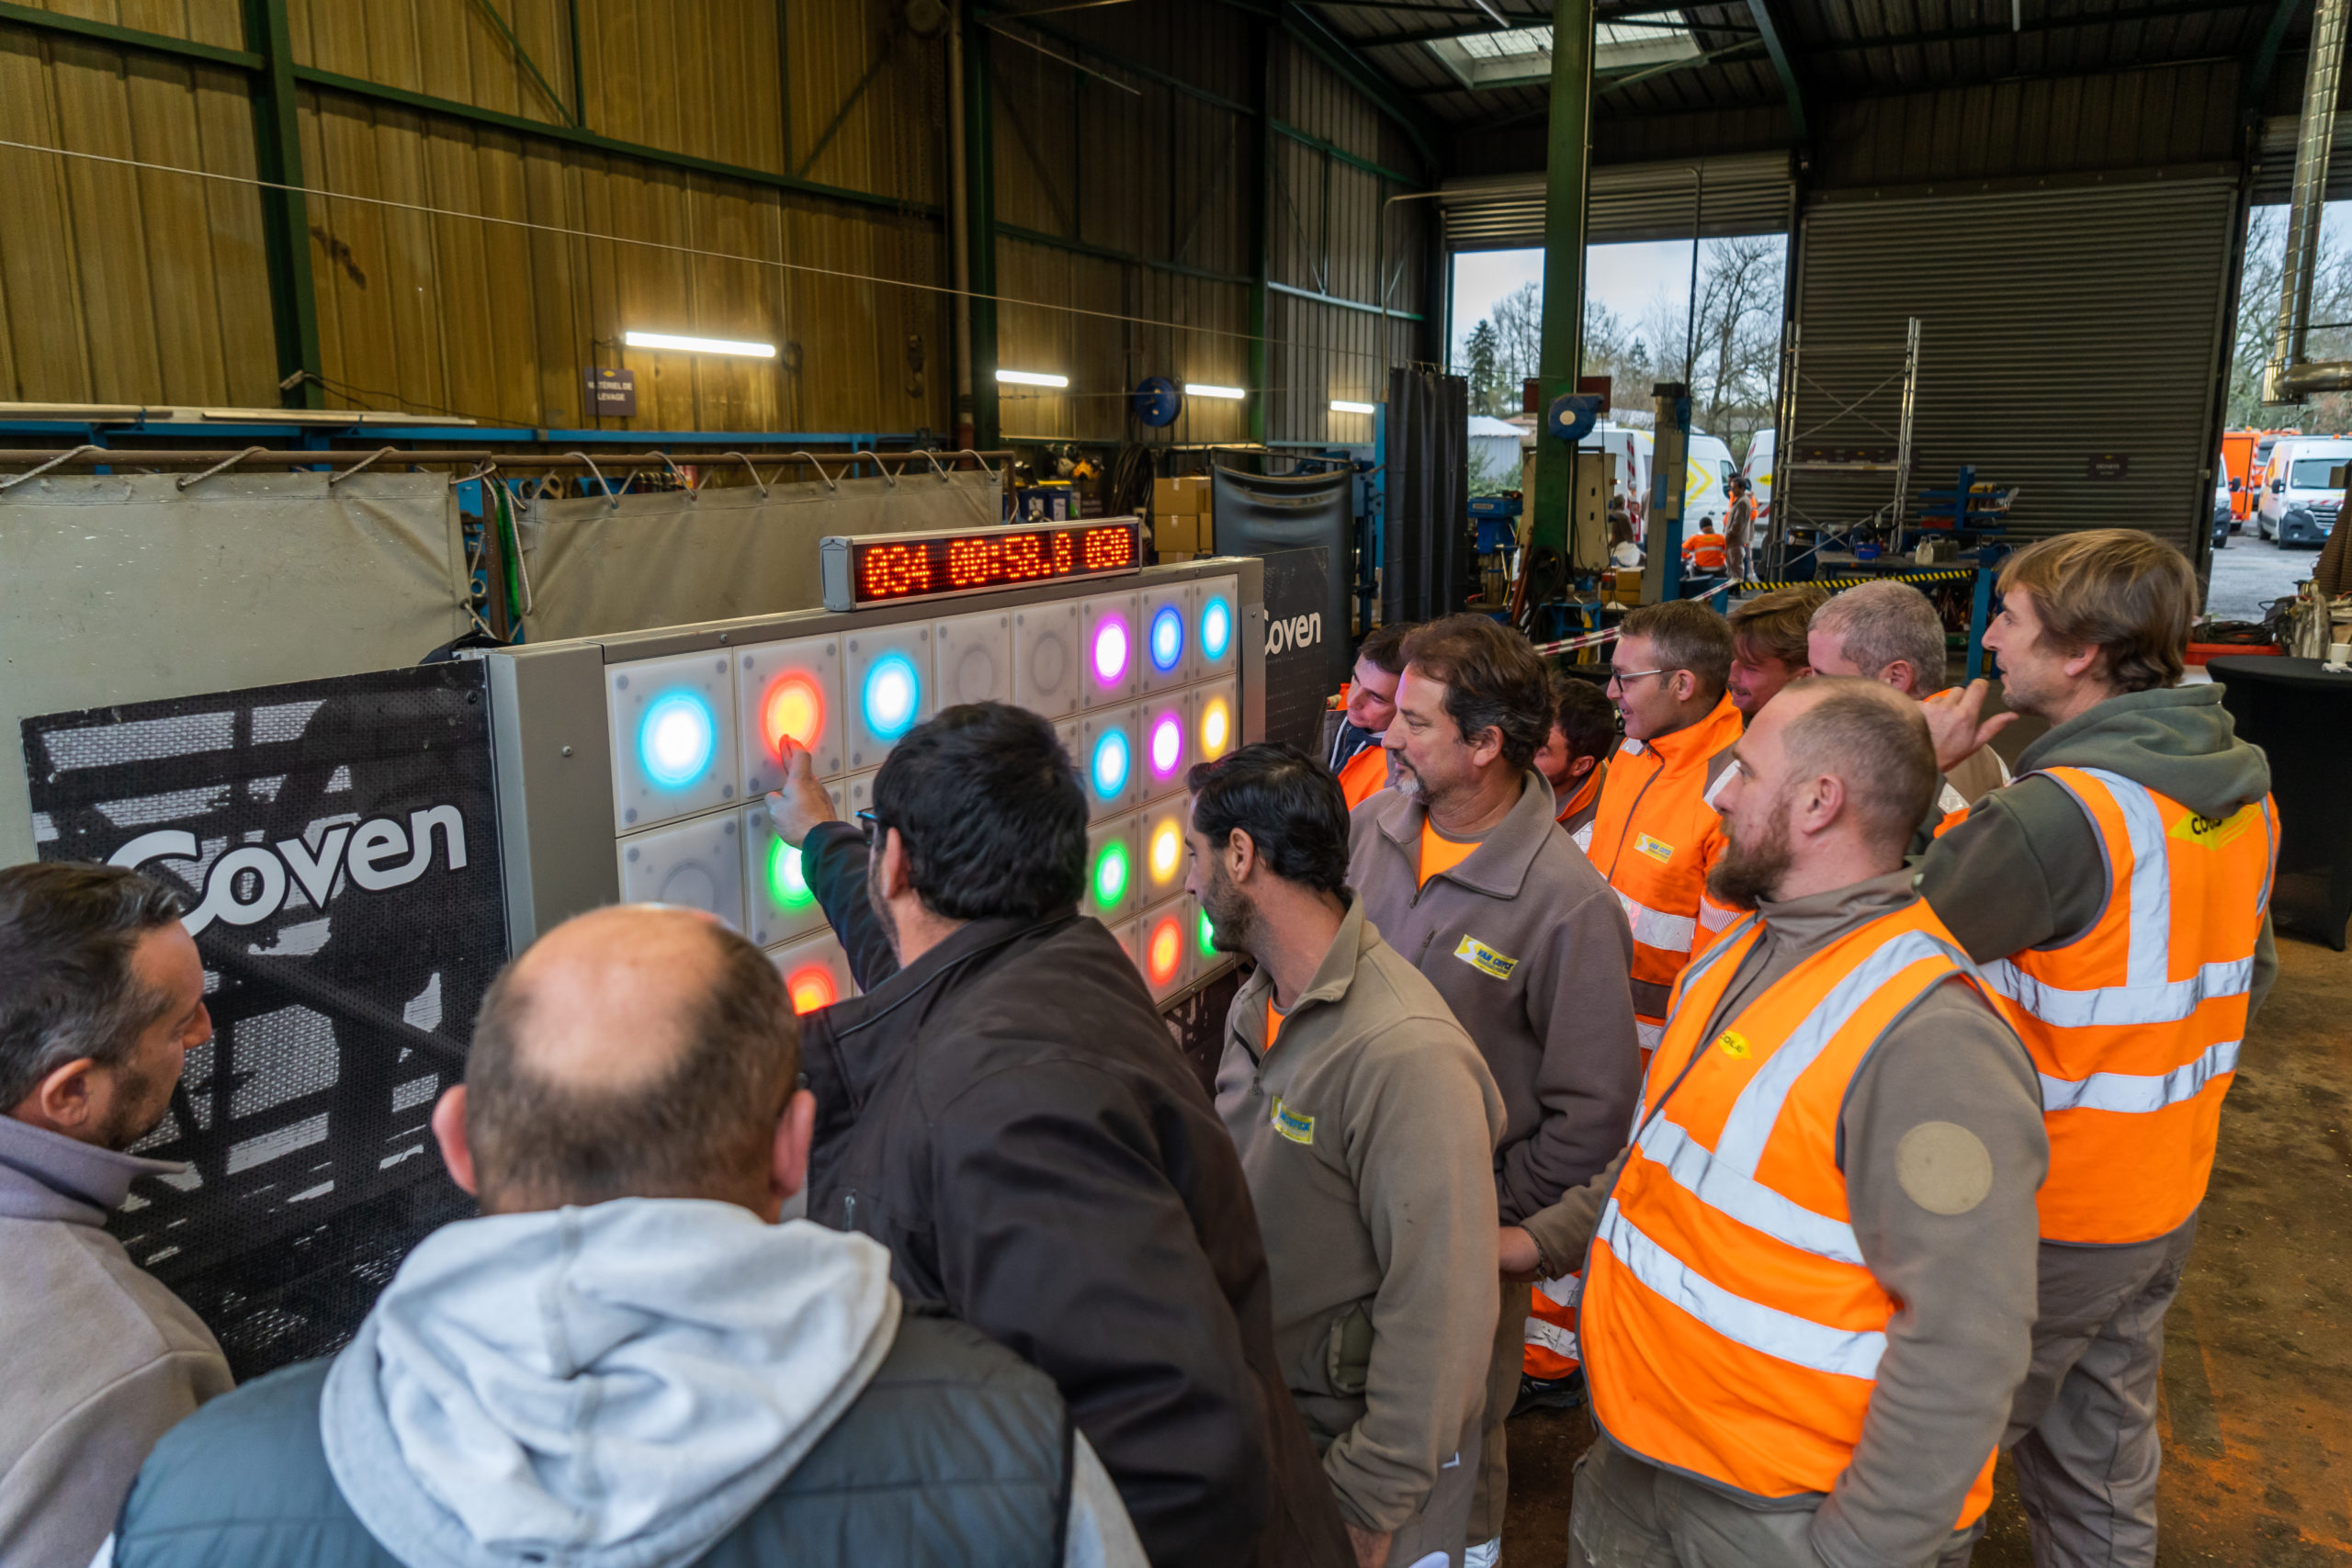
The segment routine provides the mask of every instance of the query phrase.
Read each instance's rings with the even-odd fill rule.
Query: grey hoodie
[[[2270,791],[2268,762],[2259,749],[2238,739],[2218,684],[2157,689],[2113,697],[2047,732],[2020,753],[2017,783],[1977,800],[1970,818],[1936,841],[1916,864],[1919,889],[1972,957],[1981,963],[2077,936],[2098,919],[2108,895],[2104,855],[2091,821],[2064,788],[2050,778],[2025,776],[2039,769],[2067,766],[2109,770],[2206,817],[2223,818]],[[2249,1016],[2258,1009],[2278,971],[2274,936],[2266,917],[2255,956]]]
[[[320,1411],[323,1448],[337,1487],[366,1529],[408,1568],[509,1568],[553,1557],[577,1568],[683,1568],[703,1555],[787,1476],[865,1389],[893,1343],[901,1311],[887,1250],[868,1238],[796,1221],[774,1226],[732,1203],[628,1198],[587,1208],[484,1217],[443,1227],[413,1252],[327,1377]],[[1143,1558],[1117,1495],[1080,1436],[1074,1459],[1069,1563],[1141,1566]]]

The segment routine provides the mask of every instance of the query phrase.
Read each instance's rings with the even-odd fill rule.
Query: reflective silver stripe
[[[1970,804],[1947,779],[1942,784],[1937,809],[1947,816],[1954,812],[1964,811]]]
[[[1636,1019],[1637,1045],[1642,1049],[1655,1052],[1662,1038],[1665,1025],[1661,1023],[1652,1023]],[[1637,1107],[1637,1117],[1641,1114]]]
[[[1635,1280],[1716,1333],[1758,1352],[1819,1372],[1872,1380],[1887,1342],[1883,1332],[1842,1330],[1820,1325],[1740,1297],[1691,1269],[1631,1224],[1612,1198],[1601,1219],[1598,1234]]]
[[[2163,1074],[2143,1076],[2100,1072],[2077,1081],[2040,1075],[2045,1113],[2082,1109],[2127,1113],[2148,1114],[2193,1099],[2219,1077],[2235,1071],[2241,1043],[2233,1040],[2211,1045],[2193,1062]]]
[[[1699,922],[1711,933],[1721,931],[1741,918],[1743,911],[1728,908],[1702,900],[1698,916]]]
[[[1673,1180],[1708,1206],[1743,1224],[1799,1249],[1842,1263],[1864,1265],[1851,1225],[1809,1210],[1717,1160],[1677,1124],[1663,1116],[1652,1120],[1636,1141],[1645,1156],[1661,1167]]]
[[[2238,997],[2250,991],[2253,959],[2212,962],[2185,980],[2068,990],[2027,974],[2005,958],[1983,966],[1987,984],[2041,1021],[2057,1028],[2163,1024],[2187,1020],[2205,1000]]]
[[[1968,961],[1953,948],[1925,932],[1909,930],[1891,937],[1839,980],[1758,1068],[1736,1101],[1715,1146],[1714,1158],[1743,1177],[1752,1178],[1788,1095],[1797,1079],[1814,1064],[1847,1021],[1896,972],[1922,959],[1942,957],[1964,971]]]
[[[2097,769],[2080,769],[2107,788],[2124,818],[2133,861],[2129,887],[2130,898],[2126,985],[2135,988],[2163,986],[2170,973],[2170,881],[2166,835],[2160,812],[2151,793],[2143,786],[2113,773]]]
[[[1641,904],[1622,891],[1613,888],[1625,913],[1634,940],[1641,944],[1670,951],[1688,952],[1694,945],[1697,927],[1695,919],[1657,910]]]

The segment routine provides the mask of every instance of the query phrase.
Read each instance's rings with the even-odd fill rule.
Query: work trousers
[[[1508,1477],[1505,1423],[1517,1399],[1524,1353],[1525,1325],[1530,1312],[1532,1285],[1504,1281],[1500,1289],[1500,1307],[1493,1345],[1479,1446],[1477,1483],[1469,1513],[1466,1544],[1475,1546],[1500,1536],[1507,1510]]]
[[[2161,1453],[2156,1422],[2164,1317],[2176,1294],[2197,1226],[2194,1216],[2181,1228],[2154,1241],[2109,1248],[2042,1245],[2039,1270],[2040,1301],[2030,1370],[2014,1398],[2005,1445],[2009,1445],[2038,1568],[2152,1568],[2156,1560],[2156,1493]]]
[[[1576,1468],[1567,1568],[1826,1568],[1810,1540],[1815,1507],[1756,1507],[1701,1481],[1657,1466],[1623,1451],[1604,1434],[1598,1438]],[[1964,1568],[1981,1529],[1956,1531],[1936,1562],[1936,1568]]]

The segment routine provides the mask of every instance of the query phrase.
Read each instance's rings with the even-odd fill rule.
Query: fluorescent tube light
[[[630,331],[624,333],[624,344],[633,347],[676,350],[683,352],[766,358],[775,358],[778,351],[774,344],[743,341],[712,339],[663,333]]]
[[[1183,389],[1186,395],[1229,400],[1241,400],[1247,396],[1245,389],[1240,388],[1196,383],[1186,383]]]
[[[1044,373],[1001,369],[996,372],[996,378],[1000,383],[1060,389],[1068,388],[1069,380],[1066,376]]]
[[[1330,400],[1329,407],[1331,412],[1364,415],[1370,415],[1375,412],[1374,405],[1369,402],[1354,401],[1335,399]]]

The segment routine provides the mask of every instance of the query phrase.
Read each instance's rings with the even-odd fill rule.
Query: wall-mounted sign
[[[2121,479],[2129,477],[2129,455],[2112,453],[2092,455],[2087,461],[2087,477],[2094,479]]]
[[[934,534],[913,533],[827,537],[820,541],[820,561],[825,607],[837,612],[887,604],[963,595],[1039,582],[1132,574],[1141,570],[1140,521],[1131,517],[1074,526],[1008,526]]]
[[[593,416],[632,419],[637,413],[634,371],[630,369],[591,367],[584,372],[587,413]]]

